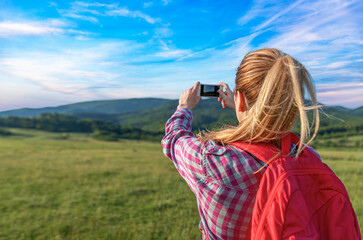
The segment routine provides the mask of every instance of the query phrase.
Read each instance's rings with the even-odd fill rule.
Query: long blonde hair
[[[300,118],[300,142],[297,151],[297,157],[306,145],[303,144],[310,136],[311,127],[306,112],[314,109],[315,127],[313,135],[305,144],[309,144],[317,134],[319,126],[319,106],[316,99],[315,90],[310,74],[304,66],[292,57],[277,49],[273,48],[267,48],[251,52],[245,56],[237,70],[235,81],[235,92],[240,91],[245,97],[246,103],[249,108],[247,115],[240,122],[238,126],[227,126],[218,131],[204,132],[201,138],[202,142],[204,142],[212,139],[223,145],[233,142],[270,142],[279,147],[281,138],[289,132],[299,116]],[[304,102],[304,94],[306,88],[311,98],[312,105],[306,106]]]

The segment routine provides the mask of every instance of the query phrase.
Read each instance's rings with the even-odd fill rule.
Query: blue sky
[[[234,78],[237,67],[245,54],[250,51],[265,47],[277,47],[301,61],[310,71],[315,81],[319,101],[328,105],[341,105],[354,108],[363,105],[363,63],[362,40],[363,5],[361,0],[319,0],[277,1],[267,0],[245,1],[191,1],[169,0],[131,1],[47,1],[0,0],[0,111],[24,107],[36,107],[53,106],[82,101],[144,97],[178,98],[181,92],[198,81],[211,84],[223,81],[234,87]]]

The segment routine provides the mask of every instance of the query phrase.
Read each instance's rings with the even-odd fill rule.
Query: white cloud
[[[237,20],[237,24],[241,25],[245,25],[246,24],[257,17],[261,16],[265,16],[269,13],[267,12],[275,12],[276,10],[275,4],[273,2],[275,1],[259,0],[255,0],[257,1],[253,1],[253,3],[252,7]],[[269,10],[265,10],[267,5],[269,6]]]
[[[123,87],[124,83],[119,82],[125,76],[121,70],[128,68],[120,62],[116,65],[118,71],[114,71],[116,67],[102,64],[114,56],[124,56],[129,52],[135,51],[140,45],[129,42],[113,42],[105,44],[100,44],[93,47],[79,49],[79,48],[64,50],[63,48],[49,52],[35,51],[31,52],[18,50],[13,52],[7,57],[0,59],[0,70],[2,73],[2,78],[9,79],[15,79],[15,81],[24,81],[40,87],[45,91],[83,97],[87,99],[107,97],[107,92],[114,92]]]
[[[363,105],[363,97],[362,93],[363,89],[363,83],[344,83],[340,84],[321,84],[317,85],[317,93],[318,101],[325,103],[329,103],[329,105],[343,105],[351,107],[359,107]]]
[[[347,79],[344,81],[356,81],[362,78],[363,73],[359,64],[356,60],[361,58],[362,37],[359,22],[363,21],[362,16],[359,11],[359,1],[355,0],[347,1],[349,0],[331,1],[327,0],[311,1],[298,1],[290,5],[270,0],[266,1],[258,0],[245,15],[238,20],[238,23],[242,25],[253,20],[259,22],[254,30],[260,29],[267,32],[271,35],[268,40],[261,44],[257,45],[258,48],[267,47],[274,47],[279,48],[295,57],[307,66],[310,70],[314,79],[318,82],[334,82],[334,79]],[[261,22],[261,15],[264,19]]]
[[[88,42],[72,42],[66,46],[60,46],[50,53],[48,47],[32,51],[20,50],[13,52],[8,49],[6,58],[0,56],[1,81],[9,79],[42,88],[48,97],[75,99],[81,101],[99,99],[141,97],[152,96],[177,98],[182,90],[191,86],[198,80],[204,83],[216,83],[223,81],[233,86],[236,69],[243,57],[248,51],[264,47],[278,47],[295,57],[307,66],[317,81],[319,100],[324,103],[351,106],[362,103],[361,91],[362,71],[361,34],[356,5],[357,1],[348,2],[344,0],[336,1],[323,0],[313,1],[299,1],[292,4],[273,0],[257,0],[252,7],[238,22],[244,29],[249,27],[244,36],[229,42],[197,51],[177,47],[171,39],[173,35],[170,25],[163,23],[161,19],[152,17],[140,11],[133,11],[115,4],[106,4],[95,2],[74,2],[69,10],[64,10],[63,15],[72,13],[81,17],[94,17],[81,20],[96,22],[103,19],[97,17],[116,16],[133,18],[153,24],[151,29],[141,29],[140,34],[149,35],[151,39],[145,44],[127,41],[102,43],[104,39],[92,39],[94,34],[78,29],[68,21],[54,19],[41,22],[23,22],[31,25],[43,27],[45,31],[34,31],[33,35],[42,35],[49,34],[75,37],[76,39]],[[246,25],[250,22],[256,23],[255,26]],[[51,32],[52,28],[60,31]],[[329,87],[336,84],[337,88]],[[37,97],[37,91],[32,96]],[[45,101],[44,106],[49,104]],[[233,26],[228,27],[233,30]]]
[[[119,8],[114,10],[110,10],[106,12],[106,15],[111,16],[119,16],[135,18],[140,18],[151,24],[153,24],[162,20],[158,18],[153,18],[148,15],[143,13],[139,11],[132,11],[124,7],[125,8]]]
[[[156,53],[155,56],[158,56],[166,58],[175,58],[184,56],[189,54],[191,52],[188,50],[175,49],[177,50],[168,49],[170,50],[165,50],[161,52]]]
[[[84,41],[90,40],[90,38],[86,37],[83,35],[79,35],[75,37],[77,40]]]
[[[77,2],[73,2],[72,5],[74,7],[78,7],[76,6],[83,7],[100,7],[111,8],[115,8],[119,5],[117,4],[107,4],[95,2],[91,3],[89,2],[75,1]]]
[[[333,86],[337,83],[342,83],[337,85],[340,89],[331,89],[324,91],[320,88],[318,92],[319,100],[326,104],[337,104],[350,107],[363,105],[362,88],[353,83],[362,82],[363,72],[362,73],[361,33],[357,18],[362,19],[357,7],[358,1],[330,1],[326,0],[314,1],[298,1],[289,5],[275,1],[264,1],[260,0],[242,17],[237,21],[241,26],[249,22],[257,22],[256,27],[249,26],[252,31],[245,37],[239,38],[229,43],[213,47],[181,56],[178,60],[186,64],[189,60],[197,66],[198,70],[210,78],[210,83],[214,79],[225,81],[233,86],[234,74],[237,67],[245,54],[249,51],[265,47],[277,47],[295,57],[307,66],[318,86],[324,83]],[[203,79],[199,74],[193,71],[197,79]],[[207,69],[213,72],[217,78],[211,76]],[[259,43],[261,34],[263,43]],[[342,87],[349,84],[349,88]]]
[[[0,22],[0,37],[24,36],[39,35],[46,35],[51,34],[55,35],[60,34],[64,32],[63,29],[55,27],[48,26],[38,22]]]
[[[71,8],[69,9],[58,9],[59,13],[64,17],[83,20],[88,21],[93,23],[97,23],[100,21],[94,16],[103,16],[104,14],[104,10],[107,9],[113,9],[117,7],[119,5],[115,4],[104,4],[96,2],[92,3],[88,2],[77,1],[71,3]]]
[[[61,20],[62,19],[50,18],[52,19],[48,19],[44,21],[44,25],[45,24],[49,25],[53,27],[58,27],[60,28],[69,27],[73,25],[67,21],[63,19]]]
[[[326,92],[332,92],[341,90],[356,89],[363,89],[363,83],[362,83],[356,82],[358,83],[350,83],[332,84],[319,84],[317,87],[317,91],[321,93]],[[363,98],[363,95],[362,96]]]
[[[63,14],[63,17],[67,17],[71,18],[78,19],[91,22],[94,23],[95,23],[99,22],[97,18],[96,17],[83,15],[78,14],[70,12]]]
[[[334,62],[329,64],[325,66],[325,68],[332,69],[334,69],[346,66],[352,62],[350,61],[341,61],[337,62]]]
[[[258,31],[268,26],[274,21],[278,18],[282,16],[290,11],[297,6],[303,1],[301,0],[299,0],[284,9],[279,11],[274,15],[270,18],[266,20],[266,21],[259,25],[255,28],[255,31]]]
[[[58,10],[63,17],[85,20],[83,21],[89,21],[97,24],[100,20],[96,17],[103,16],[120,16],[125,17],[138,18],[142,19],[151,24],[154,24],[161,21],[161,19],[152,17],[138,10],[134,11],[130,10],[126,7],[121,7],[117,4],[106,4],[95,2],[92,3],[88,2],[78,1],[71,3],[71,9],[60,9]],[[152,2],[144,3],[144,7],[148,7],[152,5]]]
[[[252,47],[250,44],[253,39],[257,37],[261,33],[251,33],[253,34],[233,40],[224,44],[206,49],[196,52],[191,52],[189,55],[179,58],[179,60],[194,60],[203,59],[203,61],[210,62],[207,64],[214,64],[220,68],[229,69],[229,70],[237,68],[244,55],[252,49]]]
[[[89,32],[77,30],[73,29],[71,25],[67,22],[62,20],[56,19],[47,19],[43,21],[29,21],[23,20],[15,22],[16,21],[8,21],[0,22],[0,38],[22,37],[33,36],[51,35],[56,36],[75,36],[79,39],[85,39],[96,35],[96,34]]]
[[[41,86],[44,90],[69,94],[84,94],[86,90],[94,85],[95,83],[87,84],[87,80],[104,79],[110,79],[111,75],[107,73],[95,71],[91,72],[84,70],[79,70],[75,69],[74,62],[63,59],[59,59],[59,57],[49,55],[42,58],[38,56],[36,59],[28,58],[11,58],[5,59],[0,62],[3,67],[2,71],[14,77],[29,81],[36,85]]]

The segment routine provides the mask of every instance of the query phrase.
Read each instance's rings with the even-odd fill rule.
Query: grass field
[[[163,156],[160,144],[138,141],[103,142],[90,139],[85,135],[70,134],[65,137],[61,134],[36,131],[12,129],[16,136],[0,137],[0,239],[126,239],[202,239],[198,228],[199,218],[195,198],[183,180],[177,173],[172,163]],[[359,219],[361,231],[363,227],[363,153],[357,149],[352,148],[348,150],[340,149],[324,149],[318,150],[325,162],[329,164],[345,184]]]

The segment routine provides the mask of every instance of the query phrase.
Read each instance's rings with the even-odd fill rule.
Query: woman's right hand
[[[193,87],[187,90],[182,93],[179,99],[179,104],[177,108],[177,109],[186,108],[190,109],[191,110],[196,106],[201,99],[201,97],[197,95],[200,87],[200,83],[198,81]]]
[[[221,89],[218,91],[220,95],[220,96],[218,99],[218,101],[221,101],[222,107],[225,108],[226,106],[234,110],[235,110],[234,94],[233,93],[230,89],[228,85],[229,84],[224,83],[220,82],[222,83],[218,83],[218,85],[223,86],[226,90],[224,91]]]

